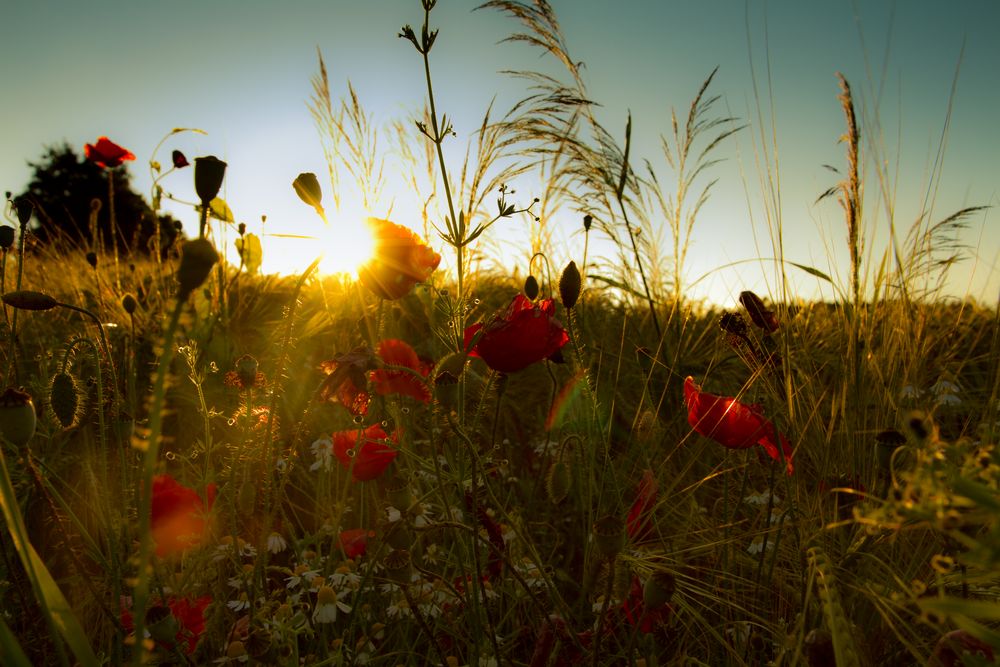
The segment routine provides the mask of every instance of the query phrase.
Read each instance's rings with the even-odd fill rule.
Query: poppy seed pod
[[[583,216],[583,225],[585,232],[589,232],[591,228],[593,219],[591,215],[588,214]]]
[[[60,304],[54,298],[44,293],[28,290],[19,290],[4,293],[1,297],[4,303],[17,309],[30,310],[48,310],[56,307]]]
[[[0,248],[6,251],[12,247],[15,239],[15,231],[13,227],[7,226],[0,226]]]
[[[322,198],[322,191],[316,175],[311,172],[305,172],[299,174],[293,182],[293,187],[296,193],[302,201],[315,209],[320,216],[324,216],[324,210],[321,204]]]
[[[130,315],[134,314],[137,308],[137,301],[135,297],[131,294],[126,294],[122,299],[122,306],[126,313]]]
[[[605,559],[612,559],[620,553],[625,544],[625,523],[619,518],[612,515],[607,515],[595,521],[592,528],[595,548]]]
[[[218,259],[218,255],[211,243],[207,239],[199,238],[185,243],[182,248],[180,264],[177,273],[177,278],[179,285],[178,299],[184,300],[190,295],[192,291],[204,283],[214,265]]]
[[[409,551],[405,549],[395,549],[383,559],[383,564],[387,577],[394,582],[400,585],[407,585],[411,582],[412,570],[412,559]]]
[[[673,574],[669,572],[661,570],[657,570],[646,582],[643,588],[643,605],[646,610],[653,610],[658,608],[670,601],[676,588],[676,580]]]
[[[780,326],[777,318],[774,313],[766,308],[762,299],[751,291],[743,291],[740,295],[739,300],[746,310],[751,320],[755,325],[766,333],[770,334],[776,332]]]
[[[227,163],[213,156],[195,158],[194,176],[195,188],[203,206],[207,206],[218,194],[224,178]]]
[[[532,275],[529,274],[525,281],[523,291],[525,295],[529,300],[534,301],[539,296],[539,285],[536,278]]]
[[[26,197],[19,197],[12,201],[19,223],[23,227],[27,225],[30,220],[33,213],[34,207],[33,203]]]
[[[0,397],[0,433],[5,440],[18,447],[25,445],[34,434],[36,425],[36,415],[31,397],[27,392],[9,386]]]
[[[562,303],[565,308],[570,309],[574,307],[579,297],[582,285],[582,277],[574,261],[571,261],[564,269],[560,278],[559,285],[560,296]]]

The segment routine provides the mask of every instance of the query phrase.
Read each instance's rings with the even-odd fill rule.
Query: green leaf
[[[1,617],[0,620],[0,664],[6,665],[10,667],[31,667],[31,664],[20,645],[16,637]]]
[[[787,263],[814,276],[824,280],[832,284],[833,282],[831,278],[826,274],[815,268],[789,261],[786,260]]]
[[[228,223],[234,223],[234,217],[233,213],[226,202],[223,199],[216,197],[209,203],[209,215],[213,218]]]
[[[259,237],[252,233],[247,233],[242,237],[236,239],[235,243],[245,269],[251,274],[255,274],[260,271],[262,260],[262,245]]]
[[[956,477],[952,482],[953,488],[956,493],[971,500],[985,509],[1000,513],[1000,501],[996,496],[996,494],[986,487],[963,477]]]
[[[87,636],[64,596],[44,563],[28,540],[26,529],[9,475],[6,460],[0,447],[0,505],[14,548],[20,559],[50,628],[62,635],[78,662],[84,667],[97,666],[99,662],[90,645]]]

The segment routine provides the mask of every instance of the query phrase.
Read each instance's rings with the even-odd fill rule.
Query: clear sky
[[[591,97],[602,104],[600,120],[623,137],[626,114],[632,112],[637,156],[653,159],[661,174],[669,173],[656,148],[659,134],[669,131],[669,108],[684,112],[707,73],[720,66],[713,88],[725,110],[751,124],[719,153],[727,160],[713,171],[720,181],[695,230],[686,276],[691,296],[728,304],[742,288],[771,292],[774,272],[754,262],[720,270],[721,265],[773,254],[768,230],[762,176],[778,177],[786,258],[846,278],[846,230],[834,199],[815,204],[816,197],[838,179],[822,165],[844,166],[844,148],[836,142],[845,129],[834,73],[841,70],[853,85],[865,128],[882,127],[879,158],[888,162],[897,227],[905,231],[924,209],[935,221],[966,205],[991,205],[995,209],[973,216],[962,240],[973,247],[973,257],[952,271],[947,293],[995,303],[1000,285],[1000,217],[999,41],[1000,3],[990,0],[956,2],[856,0],[742,2],[717,0],[591,2],[582,0],[552,0],[573,58],[582,62]],[[265,214],[270,232],[303,232],[317,223],[289,186],[298,172],[326,173],[322,150],[308,107],[318,48],[323,51],[336,97],[344,93],[349,78],[377,126],[411,120],[424,103],[420,56],[396,34],[405,22],[420,27],[420,0],[329,1],[177,0],[169,2],[5,0],[1,43],[0,190],[21,191],[31,176],[26,161],[38,159],[45,145],[66,141],[78,148],[104,134],[139,156],[129,167],[136,190],[150,191],[149,158],[160,139],[174,127],[198,127],[208,134],[177,134],[156,157],[166,163],[174,147],[193,157],[212,153],[230,163],[224,195],[237,217],[254,227]],[[492,98],[502,112],[525,91],[498,70],[550,67],[528,45],[498,42],[520,26],[495,11],[472,11],[478,3],[440,0],[431,18],[441,32],[431,56],[439,107],[455,119],[457,149],[470,139]],[[419,228],[418,203],[400,189],[378,202],[371,212]],[[873,178],[864,193],[877,258],[885,246],[886,205]],[[556,216],[567,257],[582,254],[578,211],[564,210]],[[792,271],[794,295],[831,298],[832,291],[807,274]],[[169,176],[163,186],[181,199],[194,199],[190,170]],[[492,241],[502,246],[523,233],[523,222],[502,221]],[[317,244],[288,242],[270,254],[311,258]],[[191,209],[170,208],[191,230],[198,223]],[[347,204],[339,216],[361,215]],[[510,261],[525,264],[525,257],[512,251]],[[385,168],[392,172],[399,164],[389,156]]]

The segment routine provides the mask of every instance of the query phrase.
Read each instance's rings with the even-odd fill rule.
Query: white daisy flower
[[[325,585],[319,588],[316,607],[313,616],[314,623],[331,623],[336,621],[338,612],[349,613],[353,608],[339,599],[337,593],[331,588]]]
[[[780,497],[771,494],[769,490],[766,490],[760,494],[752,494],[744,498],[743,502],[750,505],[755,505],[762,506],[767,505],[772,498],[774,503],[780,503],[781,501]]]
[[[236,612],[249,609],[250,603],[245,592],[243,591],[237,599],[228,601],[226,606]]]
[[[309,467],[310,471],[315,471],[319,470],[328,471],[332,469],[333,465],[333,445],[332,440],[328,437],[315,440],[310,446],[310,448],[315,458],[315,462]]]
[[[267,549],[269,553],[276,554],[284,551],[287,547],[287,542],[281,535],[276,532],[271,532],[267,539]]]

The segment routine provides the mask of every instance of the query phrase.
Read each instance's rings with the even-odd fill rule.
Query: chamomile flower
[[[334,460],[332,439],[328,437],[316,439],[310,446],[310,448],[315,458],[314,463],[309,467],[310,471],[318,471],[316,470],[328,471],[332,470]]]
[[[228,601],[227,603],[227,607],[237,612],[249,609],[250,605],[250,602],[246,593],[242,592],[237,599]]]
[[[287,547],[287,542],[278,532],[271,532],[267,539],[267,549],[269,553],[275,554],[283,552]]]
[[[339,599],[338,595],[331,587],[324,585],[319,588],[316,606],[313,616],[314,623],[331,623],[336,621],[338,612],[346,614],[351,612],[352,607]]]

